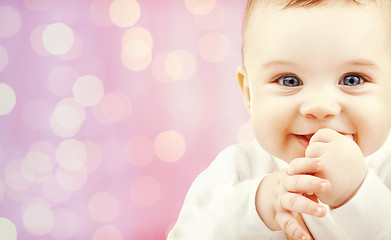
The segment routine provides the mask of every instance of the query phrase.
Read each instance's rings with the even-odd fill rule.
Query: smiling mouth
[[[296,134],[293,136],[295,136],[300,145],[302,145],[305,149],[307,148],[312,137],[315,133],[311,133],[313,134],[301,135]],[[347,134],[339,133],[341,134],[352,139],[353,140],[355,140],[353,134]]]

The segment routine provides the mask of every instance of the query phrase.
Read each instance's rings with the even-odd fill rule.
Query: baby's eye
[[[278,81],[278,83],[284,86],[289,87],[296,87],[302,85],[302,81],[296,77],[294,76],[285,76],[281,77]]]
[[[356,86],[362,84],[364,82],[363,78],[357,75],[355,75],[351,74],[344,77],[339,83],[339,84],[347,86]]]

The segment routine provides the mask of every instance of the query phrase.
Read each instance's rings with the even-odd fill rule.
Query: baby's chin
[[[297,158],[303,158],[305,157],[305,153],[304,151],[301,153],[296,153],[288,154],[284,154],[279,156],[277,155],[272,155],[274,156],[288,163],[289,163],[293,160]]]

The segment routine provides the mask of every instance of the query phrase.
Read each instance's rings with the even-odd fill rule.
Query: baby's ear
[[[243,99],[246,109],[250,112],[251,108],[251,98],[250,93],[249,82],[244,66],[239,66],[237,69],[237,76]]]

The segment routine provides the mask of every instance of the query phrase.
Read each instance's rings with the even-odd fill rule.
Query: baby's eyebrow
[[[378,68],[378,65],[377,65],[372,62],[368,60],[363,59],[361,60],[355,60],[349,61],[343,64],[343,65],[352,66],[358,66],[374,68]]]
[[[272,61],[265,63],[261,65],[263,68],[274,67],[272,66],[283,65],[297,65],[294,63],[289,61],[281,60],[275,60],[277,61]]]

